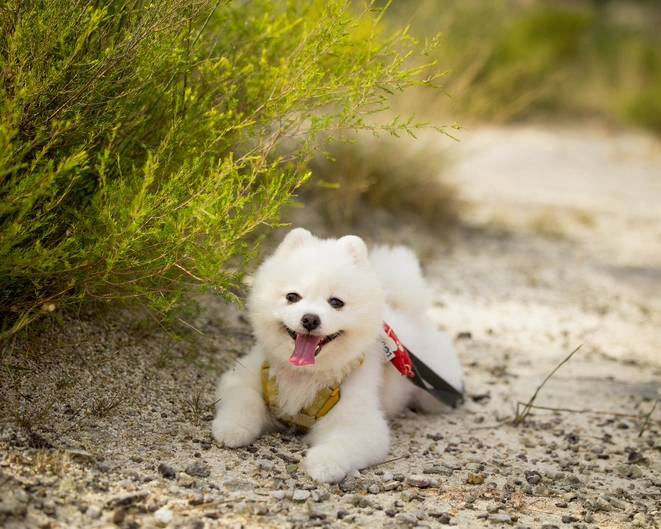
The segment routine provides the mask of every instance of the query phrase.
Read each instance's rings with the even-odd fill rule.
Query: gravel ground
[[[210,437],[214,380],[251,344],[250,329],[240,311],[211,298],[201,300],[204,311],[191,322],[202,332],[182,341],[155,327],[146,318],[116,310],[81,314],[78,319],[46,323],[28,343],[18,342],[0,357],[0,525],[8,529],[30,527],[178,527],[199,529],[217,527],[407,527],[658,528],[661,517],[661,405],[649,414],[660,395],[661,251],[661,147],[649,138],[595,131],[562,131],[524,128],[476,130],[451,150],[457,161],[448,176],[458,183],[470,205],[464,223],[442,240],[413,228],[392,228],[385,239],[405,241],[419,249],[435,291],[434,318],[453,336],[466,367],[468,396],[465,406],[434,418],[409,412],[393,422],[394,440],[389,460],[332,485],[313,484],[299,468],[306,449],[299,438],[286,435],[265,436],[250,448],[231,450],[217,447]],[[535,409],[517,426],[512,424],[517,402],[528,400],[546,375],[579,344],[581,348],[541,390],[535,404],[581,412]]]

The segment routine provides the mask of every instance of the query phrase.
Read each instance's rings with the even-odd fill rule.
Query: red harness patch
[[[414,378],[415,374],[413,370],[413,364],[407,349],[401,342],[392,328],[388,324],[384,322],[383,327],[385,333],[388,338],[394,342],[395,347],[391,348],[384,339],[384,350],[386,357],[402,375],[410,378]]]

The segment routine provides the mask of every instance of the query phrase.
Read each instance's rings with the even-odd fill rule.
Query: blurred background
[[[630,125],[661,133],[661,37],[658,30],[661,24],[661,4],[653,0],[523,0],[498,1],[467,0],[461,1],[393,1],[389,14],[389,23],[410,24],[412,34],[426,40],[439,32],[441,43],[437,52],[443,68],[447,70],[443,85],[451,97],[417,100],[412,107],[440,116],[451,116],[464,124],[476,122],[503,123],[526,121],[564,121],[574,122],[596,119],[613,124]]]
[[[417,141],[378,139],[362,135],[348,143],[329,147],[330,156],[317,158],[312,164],[313,182],[303,193],[303,203],[313,203],[335,230],[351,225],[362,212],[398,209],[398,216],[415,217],[438,228],[466,208],[458,199],[472,196],[474,186],[484,184],[502,191],[523,192],[529,200],[545,186],[575,185],[574,198],[580,203],[585,193],[611,191],[616,183],[605,174],[614,158],[647,157],[661,130],[661,3],[651,0],[521,0],[493,1],[400,0],[390,3],[382,23],[386,32],[406,25],[429,61],[434,61],[443,74],[432,82],[439,90],[421,88],[394,95],[393,112],[414,116],[439,128],[456,142],[434,138],[428,131],[414,132]],[[551,211],[535,223],[544,232],[560,231]],[[633,177],[632,187],[649,185],[658,190],[656,179],[642,184]],[[638,197],[642,210],[653,206],[642,194]],[[620,168],[614,170],[622,179],[629,177]],[[521,189],[524,177],[526,172],[529,185]],[[483,167],[477,157],[491,167]],[[583,223],[590,224],[587,213]],[[459,167],[451,167],[459,159]]]

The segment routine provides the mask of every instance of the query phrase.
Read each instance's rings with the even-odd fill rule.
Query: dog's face
[[[251,318],[257,339],[264,348],[266,354],[298,367],[314,365],[321,369],[338,367],[364,353],[365,348],[380,332],[384,307],[384,295],[378,279],[370,266],[365,245],[359,237],[348,236],[335,240],[321,240],[314,237],[307,231],[301,228],[290,231],[274,254],[264,262],[255,275],[249,303]]]

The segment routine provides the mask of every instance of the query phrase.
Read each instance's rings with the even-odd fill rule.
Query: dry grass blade
[[[374,465],[371,467],[374,468],[391,463],[397,461],[408,458],[410,456],[408,455],[403,455],[398,457],[392,458],[390,459]]]
[[[655,409],[653,407],[651,411],[644,415],[600,410],[594,410],[586,408],[582,409],[536,405],[530,405],[519,401],[517,403],[517,407],[528,406],[532,409],[536,409],[557,412],[583,414],[602,415],[616,417],[638,419],[647,419]]]
[[[536,389],[529,401],[523,406],[523,410],[521,410],[520,402],[517,405],[516,415],[512,422],[513,425],[518,425],[522,423],[533,408],[533,405],[540,391],[545,385],[563,365],[567,363],[582,346],[582,344],[577,347],[554,368],[546,377],[543,381]]]
[[[658,397],[654,402],[651,409],[650,410],[644,417],[644,421],[639,432],[638,437],[641,437],[648,426],[650,422],[652,414],[653,414],[659,401]]]

